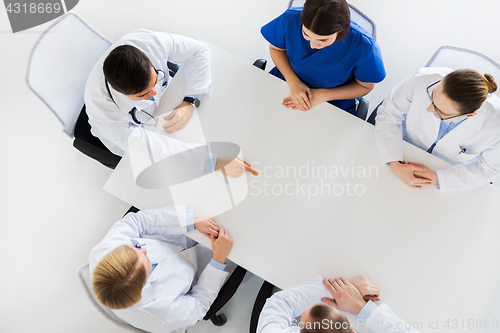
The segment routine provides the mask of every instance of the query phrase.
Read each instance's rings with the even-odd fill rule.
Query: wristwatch
[[[199,107],[200,105],[201,104],[199,99],[191,97],[184,97],[183,101],[186,102],[190,103],[195,109]]]

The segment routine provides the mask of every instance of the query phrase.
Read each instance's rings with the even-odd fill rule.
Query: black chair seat
[[[75,138],[73,142],[74,147],[84,154],[96,160],[102,164],[112,169],[114,169],[121,159],[121,156],[116,155],[109,151],[106,146],[102,143],[100,139],[91,134],[91,127],[88,121],[88,117],[86,113],[86,109],[84,105],[75,126],[74,134]]]

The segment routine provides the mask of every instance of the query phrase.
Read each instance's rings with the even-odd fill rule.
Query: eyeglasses
[[[430,85],[426,88],[427,92],[435,111],[435,113],[441,121],[442,121],[455,118],[464,116],[466,114],[462,114],[448,117],[444,118],[441,116],[441,112],[436,106],[433,100],[430,91],[429,93],[429,88],[430,88],[439,83],[442,80],[439,80],[434,83]]]

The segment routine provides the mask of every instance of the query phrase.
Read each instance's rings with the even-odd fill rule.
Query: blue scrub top
[[[339,86],[356,78],[362,82],[378,83],[384,79],[386,75],[380,49],[377,43],[371,38],[367,32],[355,23],[351,21],[349,33],[342,40],[338,40],[331,45],[322,49],[312,49],[309,42],[302,36],[302,24],[300,20],[301,8],[291,8],[278,17],[261,28],[261,33],[268,42],[277,48],[286,49],[292,68],[300,79],[310,88],[331,88]],[[332,101],[329,102],[348,112],[354,114],[355,110],[355,99]],[[283,76],[275,66],[270,73],[284,80]]]

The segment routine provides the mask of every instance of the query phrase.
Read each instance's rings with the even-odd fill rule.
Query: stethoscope
[[[142,122],[138,120],[136,116],[137,108],[134,106],[128,113],[136,124],[140,125],[144,124]],[[107,92],[109,96],[115,105],[119,108],[120,108],[114,99],[110,90],[108,81],[105,78],[105,83]],[[157,70],[153,67],[158,76],[158,81],[160,81],[160,77],[159,73],[161,72],[163,75],[161,79],[164,80],[165,76],[165,72],[161,70]],[[155,117],[149,113],[143,110],[140,111],[146,114],[147,114],[150,118],[155,119]],[[162,87],[166,86],[169,82],[165,80],[162,84]]]

